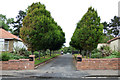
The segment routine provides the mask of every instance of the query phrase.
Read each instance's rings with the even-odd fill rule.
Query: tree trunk
[[[33,51],[34,52],[32,49],[32,55],[34,55]]]
[[[53,50],[53,54],[54,56],[54,52]]]
[[[50,57],[51,55],[51,49],[50,51]]]
[[[84,51],[82,54],[82,55],[84,59]]]
[[[40,59],[40,49],[39,51],[39,61]]]
[[[82,50],[80,50],[79,54],[81,55]]]
[[[86,58],[88,58],[88,49],[86,53]]]
[[[89,58],[91,58],[91,51],[89,51]]]
[[[44,49],[43,54],[44,52],[44,57],[45,59],[45,55],[46,51]]]

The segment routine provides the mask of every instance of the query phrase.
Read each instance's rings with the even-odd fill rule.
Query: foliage
[[[97,52],[93,54],[92,53],[91,58],[101,58],[102,56],[100,52]]]
[[[109,46],[101,46],[100,50],[103,57],[104,57],[108,56],[112,54],[112,51]]]
[[[25,44],[26,43],[29,49],[30,47],[32,51],[44,50],[42,51],[44,51],[48,49],[53,50],[58,50],[60,47],[61,49],[61,47],[65,41],[65,35],[60,26],[57,25],[57,24],[51,16],[50,12],[46,10],[45,5],[44,5],[39,2],[40,3],[34,3],[30,6],[28,7],[27,14],[24,19],[23,22],[23,26],[20,31],[20,35],[21,37]]]
[[[33,53],[35,56],[35,58],[39,57],[39,52],[38,51],[34,51],[34,53]],[[40,56],[42,57],[43,56],[40,52]]]
[[[115,35],[113,36],[117,37],[119,33],[118,27],[119,29],[120,25],[120,17],[116,16],[115,15],[113,19],[110,20],[112,21],[108,24],[106,21],[102,23],[104,27],[104,34],[107,36]]]
[[[106,46],[102,46],[101,49],[97,50],[99,49],[94,49],[92,52],[92,54],[91,58],[120,58],[120,52],[115,51],[111,51],[110,47]]]
[[[113,50],[112,54],[109,54],[111,55],[104,57],[107,58],[120,58],[120,52],[114,51]]]
[[[15,47],[14,49],[14,51],[15,49],[14,54],[16,54],[24,56],[29,57],[29,55],[33,54],[29,51],[28,51],[24,48]]]
[[[22,25],[24,17],[26,16],[26,12],[21,10],[20,10],[16,18],[17,20],[12,22],[14,30],[13,29],[13,34],[17,36],[20,36],[20,28],[24,25]]]
[[[43,58],[43,57],[39,60],[37,57],[35,60],[35,65],[37,65],[46,61],[51,59],[52,58],[53,58],[60,55],[61,54],[56,54],[49,56],[47,54],[46,58]]]
[[[91,53],[91,51],[95,49],[97,46],[97,45],[101,40],[101,38],[103,34],[103,26],[100,22],[100,18],[97,13],[97,11],[95,11],[91,6],[82,18],[77,24],[77,26],[73,35],[71,39],[70,45],[73,47],[77,48],[76,49],[88,51]]]
[[[120,27],[120,17],[116,16],[113,17],[115,18],[111,19],[111,22],[109,23],[109,27],[111,31],[111,34],[114,34],[116,38],[119,33],[118,27]]]
[[[97,48],[93,50],[92,53],[93,54],[98,53],[96,52],[100,52],[100,50],[98,50]]]
[[[8,56],[9,53],[5,52],[3,53],[1,53],[0,56],[0,60],[4,61],[8,61],[10,58],[9,54]]]
[[[102,23],[103,25],[104,33],[103,31],[104,35],[107,35],[108,25],[108,24],[106,21]]]
[[[108,43],[106,42],[114,38],[111,34],[110,36],[103,35],[101,40],[100,43]]]
[[[14,60],[23,59],[28,59],[29,57],[19,55],[19,54],[10,53],[7,55],[9,55],[11,60],[16,59]]]
[[[11,25],[14,20],[15,19],[11,18],[7,19],[5,15],[0,14],[0,28],[2,28],[8,31],[11,31],[12,33],[12,29],[10,29],[10,23]]]
[[[0,59],[3,61],[13,60],[24,59],[28,59],[29,57],[24,56],[17,54],[6,52],[4,52],[0,54]]]
[[[64,54],[71,53],[74,51],[76,51],[78,50],[71,46],[68,47],[64,47],[59,50],[59,51],[63,51]]]
[[[113,51],[111,55],[117,56],[116,57],[116,58],[120,58],[120,52],[114,51]]]

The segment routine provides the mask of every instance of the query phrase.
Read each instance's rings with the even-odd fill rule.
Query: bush
[[[93,50],[92,53],[93,54],[100,52],[100,50],[98,50],[97,48]]]
[[[4,61],[8,61],[10,58],[9,54],[8,56],[9,53],[5,52],[6,53],[1,53],[0,56],[0,60]]]
[[[21,55],[27,57],[29,57],[30,54],[31,56],[32,52],[28,51],[24,48],[15,47],[17,48],[13,48],[15,49],[14,54]]]
[[[97,52],[93,54],[92,53],[91,58],[101,58],[102,56],[100,52]]]
[[[112,53],[112,51],[109,46],[102,46],[100,49],[101,52],[103,57],[110,56]]]
[[[114,51],[113,52],[111,55],[117,56],[114,58],[120,58],[120,52]]]
[[[16,59],[14,60],[23,59],[29,58],[28,57],[17,55],[12,55],[11,59]]]
[[[95,48],[92,52],[91,58],[120,58],[120,52],[109,50],[111,49],[107,46],[102,46],[100,50],[96,49]]]
[[[117,56],[115,55],[111,55],[106,57],[104,58],[117,58]]]
[[[39,57],[39,53],[40,52],[36,51],[33,53],[35,56],[35,58]]]

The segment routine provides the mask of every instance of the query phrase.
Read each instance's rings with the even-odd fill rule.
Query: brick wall
[[[120,71],[120,58],[114,58],[110,59],[82,59],[82,62],[76,61],[76,64],[75,62],[77,70],[118,70],[119,69]]]
[[[33,61],[31,61],[28,59],[23,59],[15,60],[3,61],[1,62],[0,60],[0,65],[2,65],[2,70],[33,70],[34,68],[34,56],[30,56],[33,57]]]

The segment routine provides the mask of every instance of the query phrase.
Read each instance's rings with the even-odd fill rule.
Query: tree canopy
[[[113,20],[112,18],[111,21],[109,24],[109,28],[111,28],[110,31],[111,29],[111,34],[115,35],[115,37],[117,37],[119,33],[118,27],[119,29],[120,27],[120,17],[114,16]]]
[[[23,40],[28,46],[29,47],[31,47],[33,51],[34,50],[47,50],[45,49],[55,50],[59,49],[61,46],[62,48],[62,46],[65,41],[65,35],[60,26],[57,25],[57,24],[51,16],[50,12],[46,10],[45,5],[40,3],[40,2],[38,3],[34,3],[30,6],[28,7],[27,14],[24,19],[23,22],[23,26],[20,31],[20,35]]]
[[[103,26],[100,22],[100,18],[97,13],[98,12],[93,9],[95,8],[89,7],[88,10],[82,18],[77,24],[77,26],[73,35],[71,39],[70,45],[73,47],[75,47],[77,49],[81,50],[90,51],[90,52],[95,48],[96,48],[98,43],[100,42],[101,38],[101,37],[103,34]]]
[[[13,31],[12,33],[15,35],[20,37],[20,28],[24,25],[22,25],[24,17],[26,16],[26,12],[21,10],[20,10],[16,18],[17,20],[12,23],[13,25],[14,30]]]
[[[5,15],[1,14],[0,15],[0,28],[2,28],[8,31],[12,31],[12,29],[10,29],[10,23],[11,25],[14,20],[15,19],[11,18],[7,19]]]

